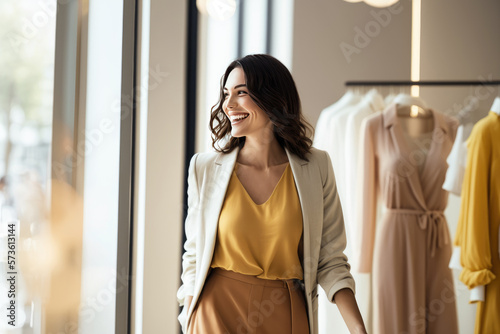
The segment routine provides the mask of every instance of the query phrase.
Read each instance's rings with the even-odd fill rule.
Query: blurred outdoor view
[[[1,312],[0,333],[41,333],[41,303],[43,298],[42,291],[47,292],[46,271],[50,268],[48,248],[40,246],[47,243],[45,237],[48,226],[48,213],[50,193],[50,162],[52,131],[52,109],[54,78],[54,67],[56,0],[1,0],[0,5],[0,196],[0,257],[1,261],[0,288],[0,306]],[[15,322],[10,324],[8,307],[15,298]],[[14,295],[9,293],[12,287],[7,279],[11,276],[8,272],[16,272]],[[9,224],[16,222],[15,237],[8,238]],[[14,250],[9,259],[7,250]]]

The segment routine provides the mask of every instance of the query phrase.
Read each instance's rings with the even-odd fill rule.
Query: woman
[[[212,109],[210,125],[215,152],[195,154],[190,162],[188,184],[188,214],[185,222],[187,239],[183,259],[182,285],[177,294],[179,303],[185,307],[179,317],[184,333],[273,333],[314,334],[318,332],[317,317],[318,299],[317,282],[324,289],[330,301],[336,303],[351,333],[366,333],[354,295],[354,281],[349,271],[350,267],[343,252],[346,242],[342,212],[330,159],[326,152],[311,147],[312,142],[306,133],[311,127],[302,116],[300,101],[294,81],[288,69],[274,57],[256,53],[231,62],[221,80],[220,101]],[[221,149],[219,144],[221,140],[227,140]]]

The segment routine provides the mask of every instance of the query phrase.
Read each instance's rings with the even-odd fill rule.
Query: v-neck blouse
[[[228,270],[265,279],[303,279],[303,271],[300,260],[299,251],[299,245],[303,230],[302,213],[299,199],[290,165],[288,164],[281,177],[267,201],[259,205],[254,202],[236,175],[236,165],[231,176],[219,218],[218,229],[216,243],[211,265],[212,269],[218,267]]]

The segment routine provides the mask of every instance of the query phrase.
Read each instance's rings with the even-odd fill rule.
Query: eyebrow
[[[241,85],[237,85],[232,89],[235,89],[241,87],[246,87],[246,84],[239,84]],[[229,90],[225,87],[222,89],[227,90]]]

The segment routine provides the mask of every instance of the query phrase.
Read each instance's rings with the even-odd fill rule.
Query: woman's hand
[[[345,288],[335,292],[334,299],[343,318],[351,334],[367,334],[366,329],[362,318],[355,298],[353,293],[351,289]]]

